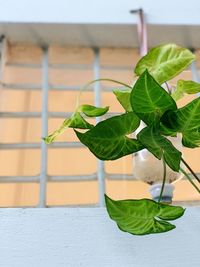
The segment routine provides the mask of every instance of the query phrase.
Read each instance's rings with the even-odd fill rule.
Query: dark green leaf
[[[122,106],[127,112],[131,112],[132,110],[132,108],[130,102],[130,95],[132,90],[129,88],[123,88],[121,89],[117,89],[113,90],[113,92],[116,96],[118,100]]]
[[[176,137],[177,136],[177,132],[171,129],[170,129],[167,127],[161,122],[160,123],[160,133],[163,135],[167,136]]]
[[[132,112],[110,118],[99,123],[93,128],[85,133],[81,133],[77,131],[75,131],[80,141],[89,148],[92,153],[97,157],[102,160],[113,160],[135,152],[144,148],[138,140],[132,139],[126,136],[134,131],[139,125],[139,118]]]
[[[182,108],[178,109],[175,111],[170,111],[165,113],[161,119],[163,124],[170,129],[174,131],[176,131],[182,133],[183,137],[182,141],[184,146],[186,146],[192,148],[200,146],[200,97],[191,102],[187,105]]]
[[[81,115],[79,112],[75,112],[69,119],[65,119],[61,126],[51,134],[44,138],[43,139],[47,145],[55,141],[56,138],[63,133],[68,128],[73,128],[86,129],[90,129],[95,126],[92,126],[94,125],[88,123]]]
[[[109,107],[101,108],[103,107],[97,107],[90,105],[81,105],[78,109],[79,112],[83,112],[86,116],[91,117],[96,117],[104,115],[109,109]]]
[[[173,99],[177,100],[176,101],[180,99],[184,96],[185,92],[187,94],[195,94],[200,92],[200,84],[193,81],[189,81],[179,80],[177,84],[176,90],[174,91],[172,95]]]
[[[151,49],[146,56],[143,57],[137,64],[135,70],[135,72],[139,77],[147,68],[150,73],[156,80],[159,84],[161,84],[171,79],[176,76],[181,72],[194,61],[195,57],[196,56],[187,49],[178,46],[174,44],[164,44],[166,45],[161,45]]]
[[[167,139],[158,133],[160,132],[156,129],[156,126],[152,125],[141,130],[137,136],[138,140],[156,157],[160,159],[163,157],[168,166],[173,170],[178,172],[180,168],[181,152],[176,149],[168,139]]]
[[[112,219],[116,222],[119,228],[123,231],[136,235],[143,235],[147,234],[160,233],[164,232],[169,231],[175,228],[175,226],[164,220],[173,220],[178,218],[183,215],[184,209],[180,207],[165,205],[154,201],[149,199],[133,200],[123,200],[115,201],[111,199],[105,194],[105,198],[107,210],[110,217]]]
[[[131,93],[130,100],[133,111],[139,116],[139,118],[143,120],[146,124],[150,124],[157,119],[158,119],[163,115],[165,111],[170,110],[174,110],[177,108],[175,102],[171,97],[155,80],[148,72],[147,69],[139,78],[136,83]]]

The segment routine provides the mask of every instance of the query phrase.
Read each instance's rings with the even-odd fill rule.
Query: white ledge
[[[55,208],[53,209],[0,209],[0,234],[1,238],[0,247],[1,254],[0,261],[0,266],[5,267],[67,267],[76,267],[81,266],[88,267],[130,267],[134,266],[141,267],[186,267],[190,266],[195,267],[199,267],[200,257],[199,251],[200,239],[200,208],[187,208],[185,215],[181,218],[173,222],[178,227],[174,230],[166,233],[146,236],[134,236],[120,231],[114,222],[110,220],[104,208]]]

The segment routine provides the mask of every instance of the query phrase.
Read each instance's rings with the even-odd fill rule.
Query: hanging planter
[[[159,189],[159,195],[154,196],[155,201],[150,199],[128,200],[114,201],[105,194],[105,199],[107,210],[111,219],[115,220],[119,228],[123,231],[137,235],[141,235],[165,232],[174,229],[176,226],[169,222],[178,218],[184,214],[184,208],[170,205],[161,202],[165,196],[166,190],[165,184],[172,182],[180,178],[180,174],[186,176],[191,183],[200,194],[200,190],[183,168],[183,165],[189,169],[193,176],[200,183],[199,179],[184,159],[181,150],[180,141],[178,146],[172,141],[176,136],[181,135],[181,141],[183,146],[190,148],[200,147],[200,96],[180,109],[175,102],[186,94],[194,94],[200,92],[200,84],[190,81],[178,81],[175,91],[171,94],[170,89],[167,93],[162,85],[176,76],[194,61],[195,55],[188,50],[173,44],[166,44],[151,49],[137,64],[134,71],[137,77],[137,79],[133,86],[111,79],[101,79],[93,81],[84,86],[81,92],[91,84],[103,80],[113,82],[124,86],[124,88],[114,90],[114,94],[125,110],[123,114],[106,119],[94,125],[88,123],[85,117],[96,117],[104,115],[108,111],[108,107],[102,108],[89,105],[79,105],[79,98],[77,102],[77,108],[71,117],[66,119],[58,130],[43,139],[48,144],[52,142],[69,127],[74,128],[75,133],[81,142],[98,158],[102,160],[115,160],[124,156],[135,153],[140,156],[135,158],[137,165],[135,170],[141,178],[153,186],[152,191],[158,191],[154,185],[158,182],[162,182]],[[139,130],[140,122],[146,125],[143,129]],[[140,157],[147,158],[146,162],[139,161]],[[160,162],[159,171],[157,171],[157,162]],[[136,132],[135,138],[130,137]],[[76,129],[85,129],[85,132]]]
[[[134,154],[133,153],[134,174],[137,179],[141,180],[150,185],[153,185],[162,182],[163,178],[163,165],[162,161],[161,161],[152,155],[147,149],[144,149]],[[165,182],[170,184],[175,182],[183,177],[183,174],[178,172],[173,171],[169,166],[166,166],[166,180]],[[180,152],[182,149],[182,145],[180,136],[178,137],[168,138],[168,140],[170,140],[174,147],[176,147]]]
[[[133,167],[134,177],[150,185],[150,189],[149,190],[153,199],[156,201],[159,201],[167,203],[172,203],[174,187],[174,183],[175,183],[179,180],[184,177],[183,173],[174,171],[168,166],[166,166],[166,172],[165,183],[163,189],[162,188],[163,174],[163,162],[155,157],[155,156],[146,149],[143,149],[134,154],[133,155]],[[168,137],[173,146],[177,149],[182,152],[182,147],[181,137],[179,133],[176,137]],[[162,195],[160,191],[163,190]],[[183,164],[180,165],[184,168]],[[160,200],[160,195],[162,196]]]

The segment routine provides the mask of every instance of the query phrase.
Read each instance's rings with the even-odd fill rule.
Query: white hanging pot
[[[135,178],[141,180],[150,185],[151,185],[150,190],[151,195],[154,200],[158,200],[159,198],[162,185],[163,177],[163,161],[159,160],[146,149],[143,149],[133,155],[133,171]],[[177,181],[181,179],[184,175],[181,173],[176,172],[167,166],[166,167],[166,180],[165,187],[163,192],[161,201],[166,202],[172,202],[174,188],[173,184]],[[180,151],[182,151],[181,135],[177,135],[177,137],[168,137],[168,138],[176,148]]]

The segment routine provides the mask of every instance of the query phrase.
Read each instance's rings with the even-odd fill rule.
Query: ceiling
[[[16,42],[28,42],[40,45],[54,44],[58,44],[72,46],[108,47],[138,47],[137,29],[135,25],[126,24],[126,25],[118,24],[120,25],[105,24],[67,24],[23,23],[0,23],[0,34],[6,36],[9,41]],[[192,25],[188,26],[180,25],[148,25],[147,29],[148,33],[148,41],[149,47],[151,47],[161,43],[173,42],[189,48],[200,48],[200,25],[196,26]]]

